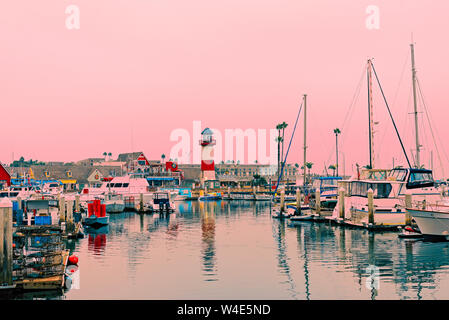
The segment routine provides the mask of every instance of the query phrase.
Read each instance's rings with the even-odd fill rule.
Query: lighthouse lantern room
[[[214,151],[215,141],[213,138],[213,133],[211,129],[205,128],[201,133],[201,138],[200,142],[201,148],[201,184],[204,185],[204,182],[208,180],[216,180],[215,174],[214,159]]]

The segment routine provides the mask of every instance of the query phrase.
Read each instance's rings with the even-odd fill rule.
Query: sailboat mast
[[[419,169],[420,165],[420,146],[419,142],[418,123],[417,101],[416,92],[416,71],[415,66],[414,49],[414,45],[413,43],[409,46],[411,46],[411,52],[412,74],[412,82],[413,90],[414,108],[415,128],[416,150],[416,165]]]
[[[304,188],[306,185],[306,151],[307,147],[306,140],[306,135],[307,131],[306,130],[307,108],[307,94],[304,94],[304,157],[303,170],[304,178],[303,182]]]
[[[372,86],[372,69],[371,60],[368,60],[367,67],[367,72],[368,94],[368,109],[369,131],[369,150],[370,164],[370,168],[373,169],[374,167],[374,130],[373,126],[374,122],[373,117],[373,109]]]

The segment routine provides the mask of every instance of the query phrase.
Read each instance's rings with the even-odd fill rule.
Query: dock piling
[[[73,201],[67,201],[66,205],[67,211],[66,217],[67,219],[67,230],[71,233],[74,229],[73,209]]]
[[[22,200],[20,196],[17,196],[18,208],[20,211],[22,208]]]
[[[60,222],[65,222],[66,220],[66,214],[65,209],[66,211],[65,199],[62,195],[61,197],[60,195],[58,203],[59,205],[59,212]]]
[[[345,189],[342,187],[341,187],[338,192],[339,214],[339,218],[343,220],[345,217]]]
[[[373,194],[373,190],[370,188],[368,191],[368,213],[369,223],[374,225],[375,221],[374,218],[374,211]]]
[[[321,214],[321,205],[320,196],[320,192],[318,189],[315,193],[315,200],[316,205],[315,207],[316,213],[319,217]]]
[[[139,207],[139,211],[142,212],[144,211],[144,206],[143,197],[143,193],[140,193],[140,198]]]
[[[13,241],[12,228],[12,202],[6,197],[0,201],[0,266],[1,270],[0,275],[0,287],[11,287],[13,284],[12,279],[13,255],[13,251],[12,245]]]
[[[285,191],[286,190],[282,189],[280,195],[280,211],[281,213],[285,212]]]
[[[75,212],[80,212],[80,196],[78,193],[75,197]]]
[[[412,195],[411,193],[407,191],[405,195],[405,208],[407,209],[412,208]],[[405,224],[408,226],[412,225],[411,224],[411,217],[410,213],[406,210],[405,217]]]
[[[301,191],[299,187],[298,187],[296,191],[296,202],[297,214],[300,215],[301,215]]]

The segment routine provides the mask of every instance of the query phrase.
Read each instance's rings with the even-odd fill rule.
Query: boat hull
[[[449,239],[449,212],[445,212],[431,211],[411,209],[407,209],[417,224],[420,230],[423,235],[428,236],[439,237]]]
[[[120,213],[124,211],[125,209],[125,204],[123,203],[109,203],[111,204],[106,204],[106,212],[111,213]]]
[[[83,222],[84,225],[92,227],[100,227],[105,226],[109,224],[109,218],[108,216],[104,217],[97,217],[94,215],[85,218]]]

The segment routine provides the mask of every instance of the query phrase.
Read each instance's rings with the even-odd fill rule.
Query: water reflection
[[[203,274],[207,281],[218,281],[217,276],[215,244],[215,219],[214,212],[217,206],[217,202],[200,202],[201,223],[202,237],[202,247],[201,251],[203,264]]]
[[[177,214],[163,215],[142,215],[130,212],[111,215],[109,226],[101,229],[86,229],[86,238],[68,241],[68,249],[80,256],[81,289],[60,293],[43,294],[31,293],[18,297],[22,299],[40,298],[47,299],[190,299],[193,291],[198,299],[220,298],[227,299],[405,299],[449,299],[449,243],[436,243],[399,239],[394,232],[374,233],[361,229],[349,229],[324,223],[300,222],[293,224],[271,218],[269,203],[245,201],[230,201],[202,202],[193,201],[189,202],[177,202]],[[372,270],[378,270],[378,288],[372,277]]]
[[[99,256],[104,254],[105,249],[106,245],[106,235],[109,231],[109,227],[108,226],[104,226],[100,228],[86,228],[85,230],[88,235],[88,250],[94,254]]]
[[[294,282],[290,273],[290,268],[288,262],[291,259],[288,257],[285,236],[285,222],[282,218],[282,220],[273,219],[273,235],[276,242],[278,253],[277,252],[278,265],[279,271],[286,276],[287,280],[284,282],[288,284],[288,289],[293,299],[297,299],[297,295]]]

